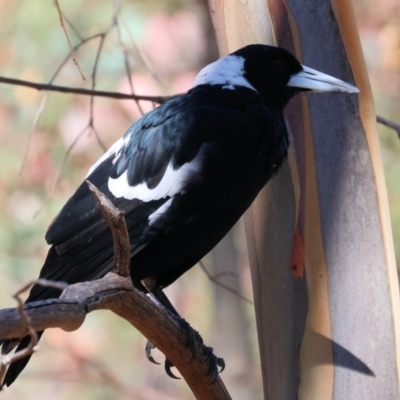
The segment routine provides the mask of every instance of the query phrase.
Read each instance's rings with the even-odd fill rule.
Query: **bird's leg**
[[[176,319],[177,319],[185,331],[185,335],[187,339],[186,345],[192,350],[192,359],[195,355],[196,345],[196,333],[200,338],[200,335],[190,327],[190,326],[179,314],[176,310],[163,291],[159,288],[151,288],[147,281],[143,283],[149,291],[150,295],[154,297],[154,299],[166,308],[172,315]],[[145,349],[148,360],[153,363],[159,365],[159,363],[155,361],[151,354],[151,350],[155,348],[155,347],[151,342],[147,341]],[[174,365],[170,360],[166,359],[165,362],[165,370],[168,376],[174,379],[180,379],[172,373],[171,369]]]
[[[166,308],[178,322],[185,332],[185,335],[187,339],[186,346],[192,350],[192,360],[196,354],[196,349],[199,344],[204,355],[207,359],[209,363],[209,373],[214,381],[217,377],[218,373],[222,372],[225,368],[225,364],[223,359],[215,356],[213,353],[213,349],[204,345],[203,339],[197,331],[193,329],[187,321],[181,317],[161,288],[152,288],[150,282],[142,282],[151,295],[158,302]],[[156,347],[151,342],[147,341],[146,346],[146,356],[151,363],[158,364],[151,355],[151,350]],[[168,376],[174,379],[179,379],[171,371],[171,367],[174,366],[170,360],[166,359],[165,364],[165,369]],[[218,367],[221,367],[220,371],[218,371]]]
[[[155,288],[154,282],[150,279],[146,279],[142,281],[143,286],[154,299],[163,306],[175,316],[180,317],[178,313],[163,291],[159,288]],[[156,347],[149,341],[147,341],[145,349],[146,353],[146,357],[147,357],[149,361],[155,364],[159,365],[161,364],[155,361],[151,354],[151,350]]]
[[[154,298],[166,308],[173,314],[178,317],[181,318],[179,314],[163,291],[159,288],[154,288],[156,289],[149,290],[149,291]]]

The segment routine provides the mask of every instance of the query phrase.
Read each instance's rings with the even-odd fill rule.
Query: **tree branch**
[[[17,301],[18,305],[16,310],[21,321],[20,328],[22,328],[23,336],[29,334],[31,339],[29,345],[25,348],[15,352],[16,353],[5,355],[1,361],[0,366],[0,383],[1,384],[9,365],[14,362],[22,359],[32,354],[37,350],[38,338],[37,332],[32,326],[31,321],[25,309],[22,301],[20,295],[26,291],[35,283],[40,284],[43,286],[49,286],[58,288],[62,290],[65,289],[65,284],[58,282],[53,282],[42,279],[38,279],[37,281],[32,281],[25,285],[14,294],[13,298]],[[0,390],[2,386],[0,384]]]
[[[376,118],[378,123],[382,124],[396,131],[399,138],[400,140],[400,124],[396,123],[381,116],[377,116]]]
[[[185,332],[179,323],[167,310],[133,287],[129,274],[129,240],[123,213],[119,212],[106,197],[92,185],[90,186],[98,204],[110,225],[115,243],[115,251],[116,265],[113,271],[109,273],[103,278],[95,281],[83,282],[68,286],[63,292],[60,298],[34,302],[25,305],[23,309],[29,323],[29,328],[35,331],[40,331],[52,327],[58,327],[67,331],[77,330],[82,324],[87,314],[93,311],[103,309],[111,310],[132,324],[174,364],[188,384],[196,399],[205,399],[228,400],[230,397],[220,377],[213,382],[209,372],[208,354],[204,352],[202,344],[198,342],[194,358],[191,349],[186,347],[187,340]],[[23,338],[27,333],[27,328],[24,324],[23,318],[16,308],[0,310],[0,339]],[[123,276],[116,274],[120,272]]]
[[[86,181],[93,196],[113,234],[114,250],[115,264],[113,272],[123,277],[130,277],[130,246],[128,232],[124,215],[126,214],[118,210],[91,182]]]
[[[175,98],[178,95],[170,96],[147,96],[143,95],[129,94],[118,92],[101,91],[97,90],[93,90],[82,88],[76,88],[50,84],[36,83],[34,82],[0,76],[0,83],[27,87],[41,91],[49,91],[65,93],[70,93],[89,96],[103,97],[117,99],[128,99],[141,100],[153,102],[160,104],[162,104],[171,99]]]

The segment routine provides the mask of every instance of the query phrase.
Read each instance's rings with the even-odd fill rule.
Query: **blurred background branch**
[[[400,124],[398,124],[392,121],[380,116],[377,116],[377,122],[394,130],[395,130],[400,140]]]
[[[101,91],[90,89],[69,87],[65,86],[60,86],[49,83],[48,84],[38,83],[0,76],[0,81],[1,83],[32,88],[41,91],[50,91],[62,93],[69,93],[89,96],[96,97],[103,97],[115,99],[127,99],[148,101],[160,104],[164,103],[175,96],[153,96],[137,95],[133,93],[129,94],[117,92]]]

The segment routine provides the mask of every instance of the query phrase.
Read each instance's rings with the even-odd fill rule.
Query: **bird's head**
[[[258,44],[254,44],[245,47],[203,68],[196,78],[195,86],[204,84],[221,85],[227,89],[234,89],[241,86],[257,91],[269,104],[283,108],[293,95],[302,91],[325,92],[339,92],[356,93],[360,91],[354,86],[336,78],[300,64],[292,54],[282,48]]]

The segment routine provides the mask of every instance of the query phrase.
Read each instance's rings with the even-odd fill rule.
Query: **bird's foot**
[[[224,359],[216,356],[213,352],[213,348],[207,346],[203,344],[201,350],[207,361],[209,368],[208,374],[210,377],[212,382],[215,382],[219,374],[223,372],[225,368],[225,363]]]
[[[191,357],[189,361],[190,362],[195,358],[198,351],[200,351],[206,359],[209,366],[208,374],[213,382],[217,379],[218,374],[222,372],[225,368],[225,363],[223,359],[214,355],[212,348],[205,345],[202,338],[199,333],[190,326],[183,318],[173,315],[174,319],[178,321],[185,333],[186,341],[185,347],[190,349],[191,353]],[[146,356],[150,362],[160,365],[152,358],[151,350],[156,347],[151,342],[147,341],[146,346]],[[174,365],[170,360],[166,359],[165,362],[165,370],[168,376],[174,379],[180,379],[172,373],[171,369]]]
[[[160,363],[159,363],[153,358],[151,353],[152,349],[155,349],[155,346],[149,341],[147,341],[146,344],[145,349],[145,353],[148,360],[152,363],[158,365],[160,365]]]

